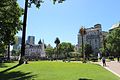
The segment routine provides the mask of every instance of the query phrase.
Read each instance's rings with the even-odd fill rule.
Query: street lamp
[[[82,43],[82,49],[83,59],[83,63],[86,62],[85,59],[84,47],[84,43],[83,38],[86,33],[86,32],[85,28],[81,27],[81,29],[79,31],[80,35],[81,33]]]

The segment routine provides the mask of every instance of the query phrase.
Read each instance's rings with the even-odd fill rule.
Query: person
[[[98,55],[98,60],[99,60],[101,56],[99,52]]]
[[[119,63],[119,57],[118,55],[117,60]]]
[[[106,62],[105,57],[102,57],[102,60],[103,66],[106,66]]]

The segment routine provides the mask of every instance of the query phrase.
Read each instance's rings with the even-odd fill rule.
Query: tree
[[[56,48],[60,43],[60,41],[58,37],[57,37],[55,41],[53,42],[56,44]]]
[[[90,53],[91,55],[93,53],[92,46],[90,44],[85,44],[85,54],[88,59],[90,57]]]
[[[3,56],[4,56],[5,51],[6,47],[4,44],[0,43],[0,55]]]
[[[120,28],[116,28],[111,31],[109,33],[107,37],[107,44],[109,45],[108,49],[115,53],[116,56],[120,56]]]
[[[62,42],[59,46],[59,48],[58,48],[61,56],[63,53],[64,57],[70,57],[70,52],[73,52],[74,51],[74,47],[71,43],[67,42]]]
[[[83,63],[86,63],[85,56],[86,58],[84,51],[84,43],[83,38],[86,33],[86,29],[84,27],[83,29],[83,25],[79,31],[79,34],[81,34],[82,42],[82,49],[83,59]]]
[[[52,60],[54,52],[54,51],[53,47],[47,47],[45,50],[45,52],[47,56],[50,60]]]
[[[11,55],[14,56],[19,56],[20,54],[20,49],[18,50],[14,49],[11,51]]]
[[[22,23],[20,19],[20,17],[21,17],[23,13],[23,9],[19,7],[19,6],[16,0],[1,0],[0,3],[0,25],[1,23],[0,28],[0,38],[1,36],[0,40],[0,44],[8,45],[8,60],[10,60],[10,52],[9,54],[10,50],[10,45],[14,44],[16,42],[14,40],[16,39],[14,37],[17,32],[22,29]]]
[[[59,50],[58,52],[58,47],[60,43],[60,41],[58,37],[57,37],[54,42],[56,44],[57,54],[56,55],[58,56],[56,56],[58,59]]]
[[[106,56],[105,52],[106,52],[105,48],[103,47],[98,50],[100,51],[102,56]]]
[[[25,8],[24,12],[23,25],[22,37],[22,41],[21,52],[21,57],[19,63],[19,64],[23,64],[24,63],[25,49],[25,42],[26,32],[26,28],[27,14],[28,8],[29,6],[30,8],[32,3],[36,5],[37,9],[38,8],[42,5],[40,4],[43,3],[43,0],[25,0]],[[55,2],[61,3],[65,0],[53,0],[53,4],[57,3]]]

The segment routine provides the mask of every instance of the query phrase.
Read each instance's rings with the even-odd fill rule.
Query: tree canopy
[[[107,48],[112,52],[117,53],[115,54],[120,55],[120,28],[117,28],[109,32],[109,35],[107,37]]]
[[[74,47],[71,43],[67,42],[62,42],[59,46],[58,48],[60,53],[61,55],[62,53],[65,57],[69,57],[68,56],[71,54],[69,53],[74,51]]]
[[[56,45],[57,48],[58,44],[60,44],[60,41],[58,37],[57,37],[54,42]]]
[[[92,46],[89,44],[85,44],[85,53],[86,57],[87,57],[91,56],[89,55],[93,53]]]
[[[17,2],[17,0],[0,0],[0,45],[6,45],[15,43],[14,39],[15,41],[15,38],[14,37],[17,32],[22,29],[22,21],[20,20],[20,16],[21,17],[23,13],[23,9],[21,8],[20,7]]]
[[[28,7],[31,7],[31,4],[35,4],[38,9],[41,5],[41,3],[45,2],[43,1],[45,0],[29,0],[28,3]],[[66,0],[52,0],[54,5],[56,2],[61,3]]]

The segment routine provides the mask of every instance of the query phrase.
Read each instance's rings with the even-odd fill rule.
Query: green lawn
[[[29,64],[24,64],[19,66],[15,66],[16,64],[17,63],[12,63],[0,64],[0,80],[120,80],[120,78],[116,76],[110,72],[101,67],[101,66],[94,64],[86,63],[88,64],[77,63],[69,62],[71,63],[56,62],[40,61],[36,62],[29,62]]]

